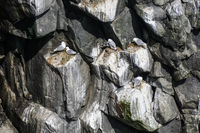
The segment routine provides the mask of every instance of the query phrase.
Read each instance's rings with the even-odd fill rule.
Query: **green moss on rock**
[[[132,121],[131,116],[130,107],[130,103],[128,102],[120,102],[120,107],[122,111],[122,115],[125,120]]]

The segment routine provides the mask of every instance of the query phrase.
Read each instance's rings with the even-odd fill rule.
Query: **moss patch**
[[[147,131],[148,133],[148,131],[145,127],[145,126],[141,121],[137,120],[138,121],[135,121],[132,123],[136,129],[143,131]]]
[[[130,122],[132,121],[131,116],[130,107],[130,103],[128,102],[120,102],[119,104],[120,104],[121,113],[122,115],[120,116],[124,117],[122,118]]]

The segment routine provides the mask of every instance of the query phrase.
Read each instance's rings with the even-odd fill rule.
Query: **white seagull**
[[[111,39],[107,39],[109,40],[102,46],[105,47],[109,47],[114,50],[116,51],[117,50],[115,42]]]
[[[147,46],[146,43],[144,43],[141,39],[137,38],[133,38],[132,44],[133,43],[144,48],[148,47]]]
[[[52,51],[57,52],[65,50],[66,46],[66,42],[62,41],[60,45]]]
[[[59,52],[65,50],[66,50],[66,53],[70,55],[74,55],[78,53],[68,47],[67,45],[66,47],[66,42],[62,41],[60,45],[52,51],[57,52]]]
[[[143,79],[141,76],[137,76],[139,77],[134,78],[134,82],[133,86],[134,88],[140,85]]]
[[[67,45],[66,48],[66,53],[70,55],[74,55],[78,53],[68,47]]]

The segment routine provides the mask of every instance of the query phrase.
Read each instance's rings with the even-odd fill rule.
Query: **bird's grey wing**
[[[134,85],[133,86],[134,88],[138,86],[139,85],[141,81],[137,79],[134,80]]]
[[[66,54],[73,55],[77,54],[78,53],[70,49],[65,51],[68,53]]]
[[[53,52],[59,51],[63,51],[65,48],[65,46],[61,45],[60,45],[52,51],[55,51]]]
[[[110,44],[109,44],[111,49],[116,50],[116,46],[115,42],[111,41]]]
[[[136,43],[137,43],[137,45],[141,46],[145,46],[147,44],[142,41],[143,40],[138,39]]]

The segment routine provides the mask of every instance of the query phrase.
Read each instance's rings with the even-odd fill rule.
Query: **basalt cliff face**
[[[47,0],[0,0],[0,104],[0,132],[3,133],[143,133],[147,132],[162,133],[199,133],[200,105],[200,54],[199,50],[200,42],[200,0]],[[62,41],[66,42],[69,47],[78,53],[75,55],[69,55],[64,51],[52,53],[53,51]],[[102,45],[110,38],[116,43],[117,47],[116,51],[107,47],[102,49]],[[147,44],[146,48],[130,43],[134,37],[140,38]],[[134,87],[134,78],[140,75],[143,79],[139,85]]]

